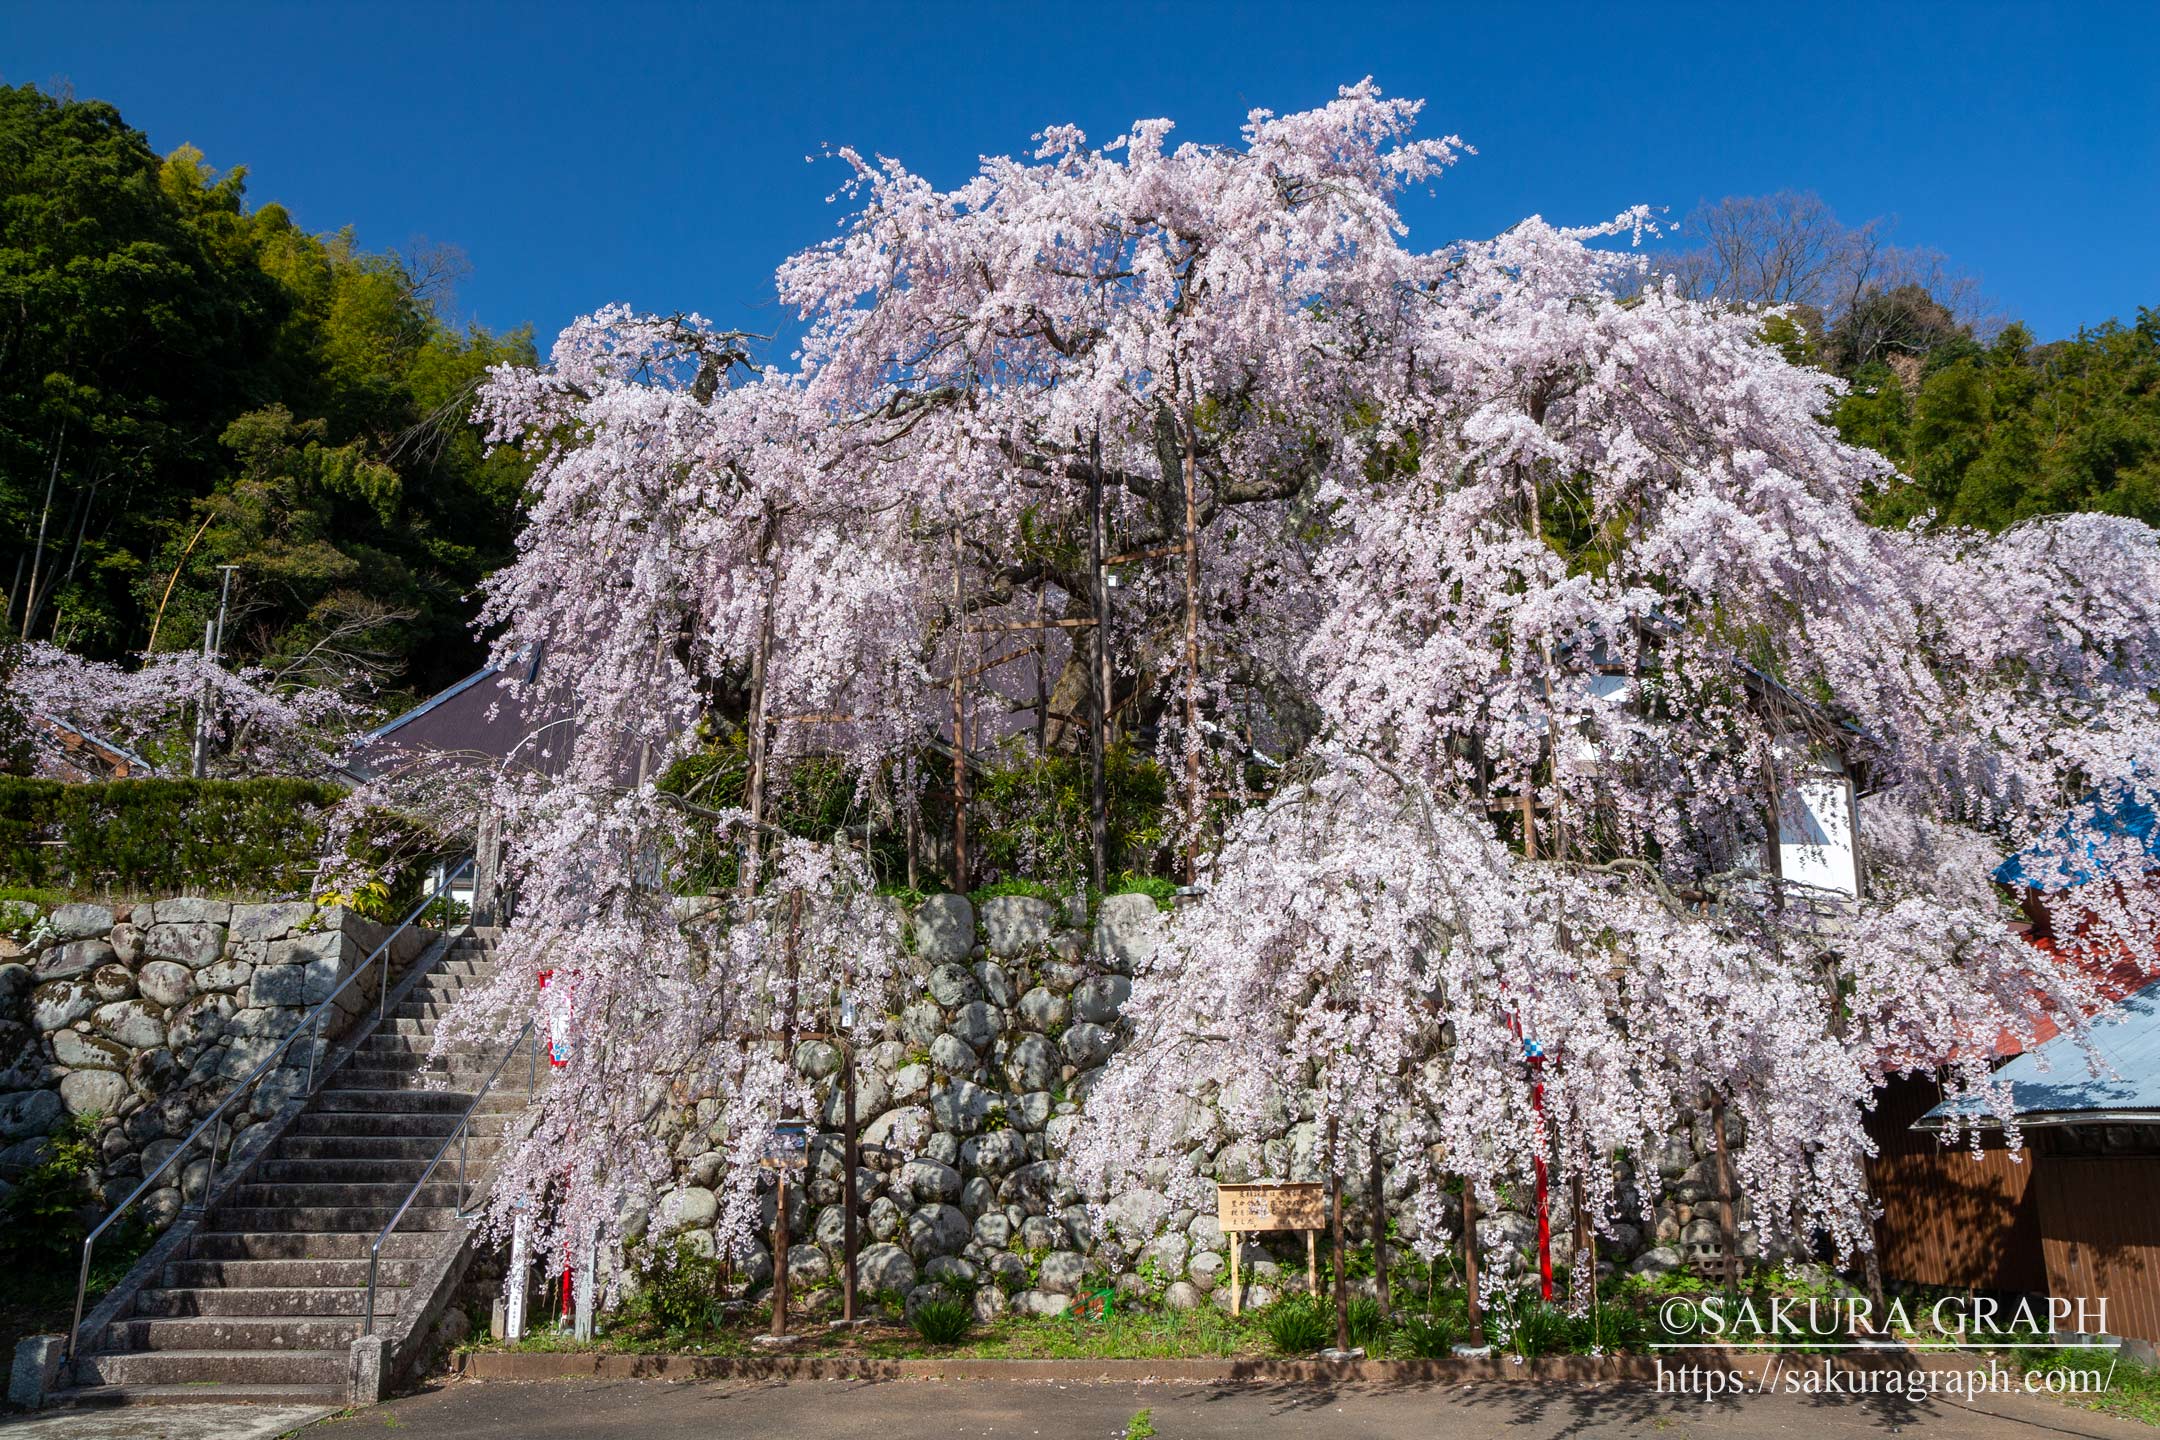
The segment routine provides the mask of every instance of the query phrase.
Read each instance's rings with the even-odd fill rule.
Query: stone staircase
[[[54,1398],[85,1404],[219,1400],[344,1404],[350,1351],[366,1301],[370,1247],[456,1124],[501,1054],[466,1048],[430,1064],[433,1029],[463,991],[486,982],[492,971],[492,932],[463,936],[414,983],[376,1031],[363,1040],[242,1180],[223,1195],[157,1275],[145,1279],[130,1313],[112,1322],[74,1363],[75,1389]],[[454,1144],[384,1247],[375,1299],[376,1331],[384,1330],[426,1267],[461,1227],[460,1199],[478,1199],[507,1124],[529,1101],[527,1060],[511,1057],[474,1115],[467,1157],[468,1187],[460,1197]]]

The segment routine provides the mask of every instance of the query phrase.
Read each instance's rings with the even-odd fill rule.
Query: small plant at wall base
[[[1334,1330],[1333,1317],[1314,1297],[1298,1295],[1284,1298],[1267,1307],[1261,1321],[1262,1327],[1276,1349],[1286,1355],[1306,1355],[1332,1342]]]
[[[720,1261],[678,1239],[668,1251],[649,1249],[635,1265],[640,1288],[635,1304],[641,1318],[661,1330],[700,1333],[712,1329],[714,1306],[721,1300]]]
[[[937,1345],[952,1345],[965,1338],[974,1321],[971,1301],[959,1295],[938,1295],[918,1302],[908,1316],[910,1325],[924,1340]]]

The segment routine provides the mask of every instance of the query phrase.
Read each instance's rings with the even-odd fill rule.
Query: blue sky
[[[2160,4],[1571,6],[1147,5],[606,6],[401,4],[241,7],[0,1],[0,76],[112,101],[163,150],[189,141],[218,165],[247,164],[252,201],[280,200],[313,230],[353,225],[372,249],[428,238],[461,246],[474,266],[459,295],[463,312],[493,327],[532,322],[545,340],[571,316],[614,299],[766,331],[790,328],[772,302],[771,270],[788,252],[833,233],[838,166],[804,162],[826,142],[891,153],[942,184],[964,179],[980,153],[1019,150],[1043,124],[1070,121],[1105,139],[1139,116],[1171,116],[1185,138],[1232,139],[1247,108],[1303,109],[1369,72],[1390,93],[1426,97],[1432,133],[1457,132],[1481,151],[1406,208],[1419,244],[1492,233],[1528,213],[1585,222],[1642,201],[1682,214],[1702,199],[1788,188],[1818,190],[1847,221],[1895,215],[1899,242],[1933,246],[1976,277],[2000,310],[2051,338],[2160,300]]]

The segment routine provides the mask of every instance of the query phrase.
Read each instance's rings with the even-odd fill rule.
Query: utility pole
[[[191,761],[191,776],[198,780],[204,778],[206,772],[208,719],[211,702],[211,687],[206,677],[197,704]],[[215,622],[206,620],[203,644],[203,653],[206,663],[214,663]]]
[[[234,565],[219,566],[222,573],[220,600],[216,620],[205,625],[204,655],[207,662],[214,665],[220,662],[233,573],[238,567]],[[211,686],[206,678],[198,705],[191,768],[192,778],[201,779],[206,776],[209,715],[213,699]]]

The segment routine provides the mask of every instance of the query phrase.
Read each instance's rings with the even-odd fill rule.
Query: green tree
[[[475,585],[511,552],[527,473],[515,454],[489,454],[466,417],[472,388],[490,365],[535,363],[529,330],[500,335],[447,323],[441,306],[460,267],[453,251],[366,252],[351,231],[310,235],[278,204],[247,208],[244,168],[220,173],[191,145],[160,158],[110,105],[56,98],[26,86],[0,90],[0,544],[0,573],[11,577],[6,631],[110,655],[199,644],[231,570],[234,604],[227,654],[325,677],[367,675],[394,688],[422,694],[469,668],[479,653],[466,629]]]

